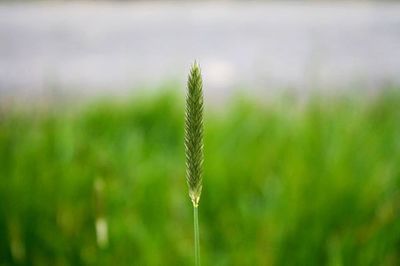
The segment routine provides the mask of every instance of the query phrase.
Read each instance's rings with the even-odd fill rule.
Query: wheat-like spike
[[[203,103],[202,80],[200,67],[195,61],[189,73],[187,85],[186,105],[185,126],[185,141],[186,163],[187,170],[186,171],[186,177],[189,189],[189,195],[195,208],[198,206],[202,189],[202,176],[203,154]]]

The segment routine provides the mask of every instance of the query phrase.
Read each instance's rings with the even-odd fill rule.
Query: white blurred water
[[[197,58],[203,70],[207,98],[224,98],[237,88],[242,88],[245,92],[261,94],[288,88],[301,92],[313,89],[324,90],[341,90],[358,86],[366,89],[376,89],[388,83],[400,84],[400,4],[392,3],[244,3],[154,3],[39,2],[28,4],[0,4],[0,97],[34,99],[50,92],[63,96],[89,96],[103,94],[125,94],[135,90],[157,86],[165,81],[175,80],[179,84],[184,84],[190,63]]]

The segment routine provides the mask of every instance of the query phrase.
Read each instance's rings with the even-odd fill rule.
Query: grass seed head
[[[189,195],[194,206],[197,207],[200,199],[202,188],[202,177],[203,155],[203,103],[202,80],[200,68],[196,61],[192,66],[188,77],[186,101],[185,128],[185,138],[186,170],[186,175],[189,191]]]

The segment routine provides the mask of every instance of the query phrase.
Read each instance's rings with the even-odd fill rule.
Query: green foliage
[[[189,195],[192,201],[194,208],[198,206],[201,194],[202,187],[203,149],[203,104],[202,81],[201,72],[197,63],[195,62],[192,67],[188,78],[186,102],[185,123],[185,148],[187,172],[186,177],[189,189]]]
[[[278,99],[272,104],[261,106],[250,100],[238,100],[224,111],[216,113],[209,110],[206,115],[205,156],[204,175],[208,177],[199,216],[202,229],[202,265],[400,265],[400,223],[400,95],[390,92],[365,101],[348,98],[310,100],[307,104],[283,98]],[[191,211],[185,199],[184,167],[185,156],[182,143],[184,122],[183,115],[184,103],[181,96],[167,94],[146,99],[140,98],[129,103],[104,103],[91,105],[80,111],[1,111],[0,116],[0,265],[191,265],[193,245]],[[102,217],[108,224],[108,241],[100,241],[95,223]]]

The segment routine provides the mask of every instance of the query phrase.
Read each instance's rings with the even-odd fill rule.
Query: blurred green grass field
[[[208,265],[400,265],[400,94],[392,90],[362,101],[352,97],[314,98],[304,103],[285,96],[263,105],[249,99],[238,99],[218,110],[206,106],[204,184],[199,210],[202,262]],[[0,265],[193,265],[193,247],[192,208],[187,193],[183,144],[184,96],[169,92],[124,102],[100,101],[73,111],[54,108],[33,110],[8,109],[0,112]],[[108,236],[101,232],[96,233],[96,219],[107,223]]]

